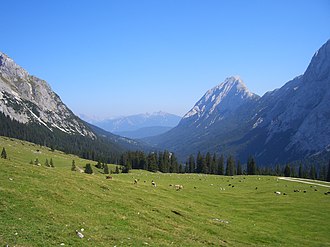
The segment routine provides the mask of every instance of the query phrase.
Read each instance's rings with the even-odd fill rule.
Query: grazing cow
[[[152,180],[151,184],[155,187],[157,187],[156,183]]]
[[[106,176],[106,179],[108,179],[112,180],[112,176]]]
[[[281,195],[281,192],[277,191],[273,192],[278,195]]]
[[[136,179],[134,179],[134,184],[137,184],[138,182],[138,180]]]
[[[175,189],[178,190],[179,190],[183,189],[183,185],[175,185]]]

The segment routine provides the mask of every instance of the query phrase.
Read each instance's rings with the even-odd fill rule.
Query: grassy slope
[[[182,174],[155,174],[143,171],[134,171],[129,174],[113,175],[113,180],[106,180],[103,174],[88,175],[70,171],[72,158],[81,167],[89,162],[73,156],[51,151],[29,143],[0,137],[0,148],[4,146],[10,160],[0,160],[0,245],[6,244],[20,246],[59,246],[63,243],[67,246],[243,246],[251,245],[260,246],[330,246],[330,197],[323,194],[330,189],[316,186],[317,191],[309,185],[285,181],[279,181],[274,177],[243,176],[231,177]],[[29,164],[30,160],[38,157],[42,164],[46,158],[53,158],[55,168],[40,167]],[[85,238],[79,239],[75,234],[75,229],[84,228]],[[177,192],[170,184],[183,184],[185,189]],[[286,196],[275,196],[274,191],[287,192]],[[307,193],[293,193],[294,189],[307,190]],[[157,188],[151,187],[151,179],[157,183]],[[137,185],[132,184],[135,178],[140,180]],[[36,153],[36,148],[42,152]],[[232,183],[235,187],[227,186]]]

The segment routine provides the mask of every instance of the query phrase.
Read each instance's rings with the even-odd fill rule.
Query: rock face
[[[227,78],[224,82],[207,92],[183,118],[178,126],[164,134],[146,140],[160,148],[166,148],[177,153],[183,161],[189,154],[195,154],[199,151],[203,152],[207,151],[234,155],[243,161],[250,155],[254,155],[259,162],[265,165],[292,161],[307,158],[313,155],[330,150],[330,41],[328,41],[314,55],[305,73],[288,82],[282,88],[266,93],[262,98],[250,92],[238,77]]]
[[[47,82],[29,74],[29,73],[18,65],[10,58],[5,54],[0,52],[0,111],[21,123],[27,123],[36,122],[47,127],[50,131],[55,128],[69,134],[77,134],[94,138],[94,134],[79,118],[75,116],[61,100],[51,89]]]
[[[254,94],[249,91],[239,76],[234,76],[226,79],[224,82],[208,91],[205,94],[195,105],[183,118],[182,123],[189,122],[198,123],[195,127],[199,128],[202,127],[206,128],[227,117],[241,106],[257,100],[260,97]]]

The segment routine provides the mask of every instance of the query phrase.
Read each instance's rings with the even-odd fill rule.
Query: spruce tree
[[[303,178],[303,169],[302,164],[300,164],[299,169],[298,176],[299,178]]]
[[[224,175],[224,157],[225,156],[221,155],[217,162],[218,163],[217,166],[217,174],[220,175]]]
[[[7,159],[7,154],[5,148],[3,147],[1,154],[1,158],[6,159]]]
[[[76,171],[77,169],[76,165],[75,164],[75,160],[72,160],[72,164],[71,171]]]
[[[316,171],[314,163],[312,166],[311,164],[310,170],[310,174],[309,175],[310,179],[311,179],[315,180],[316,178]]]
[[[234,158],[230,155],[227,160],[226,173],[227,176],[233,176],[235,173],[235,163]]]
[[[237,163],[237,175],[243,175],[241,162],[238,160]]]
[[[48,160],[49,159],[46,159],[45,164],[46,167],[50,167]]]
[[[327,177],[326,181],[330,182],[330,159],[329,161],[328,168]]]
[[[256,163],[253,157],[251,155],[248,159],[247,166],[247,174],[250,175],[256,175],[257,173],[257,168]]]
[[[50,167],[54,167],[54,164],[52,159],[51,157],[49,165]]]
[[[85,170],[84,172],[88,174],[93,174],[93,172],[91,164],[88,163],[87,165],[86,163]]]
[[[115,172],[117,174],[121,173],[119,171],[119,167],[117,166],[116,165]],[[125,170],[125,173],[128,173],[128,171],[126,172]],[[123,172],[124,174],[124,169]]]
[[[205,160],[202,154],[200,153],[202,152],[198,152],[196,163],[196,171],[197,173],[201,173],[203,170],[203,166],[205,162]]]
[[[104,174],[109,174],[109,168],[107,164],[104,164]]]
[[[284,176],[286,177],[290,177],[291,173],[290,165],[288,163],[285,167],[284,172]]]
[[[194,173],[196,168],[194,156],[192,155],[190,155],[189,158],[189,173]]]

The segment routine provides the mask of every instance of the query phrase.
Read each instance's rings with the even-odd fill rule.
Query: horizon
[[[60,96],[64,103],[78,115],[95,116],[99,118],[110,118],[162,111],[183,117],[203,95],[207,91],[224,81],[227,77],[239,75],[250,91],[261,96],[267,92],[279,88],[295,77],[304,73],[313,55],[330,37],[328,26],[330,22],[330,1],[271,1],[267,2],[255,1],[246,2],[242,1],[225,2],[213,1],[161,1],[157,2],[149,1],[99,1],[95,3],[88,1],[68,1],[45,2],[36,0],[31,2],[17,1],[3,3],[3,39],[0,49],[31,74],[47,81],[55,92]]]

